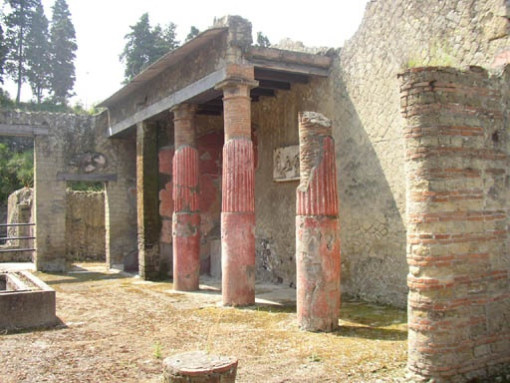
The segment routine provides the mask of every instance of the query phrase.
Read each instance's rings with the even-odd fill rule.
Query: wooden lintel
[[[158,101],[140,110],[129,117],[110,126],[108,130],[108,137],[114,136],[135,125],[177,105],[193,99],[202,94],[208,92],[216,86],[216,84],[226,79],[226,69],[223,68],[206,76],[199,80],[181,89]]]
[[[293,83],[300,83],[307,84],[310,76],[303,74],[289,73],[289,72],[273,70],[255,67],[254,73],[255,75],[255,79],[259,81],[259,82],[263,80],[275,81]]]
[[[49,130],[47,127],[39,125],[28,125],[4,124],[0,124],[0,136],[5,136],[28,137],[32,137],[44,135],[49,135]]]
[[[222,112],[221,110],[206,110],[198,109],[197,112],[198,115],[216,116],[221,116]]]
[[[75,181],[96,182],[100,182],[117,181],[117,174],[81,174],[69,173],[57,172],[57,181]]]
[[[271,80],[259,80],[259,88],[269,89],[282,90],[290,90],[292,85],[288,82],[279,81]]]
[[[263,96],[274,97],[275,95],[275,91],[272,89],[271,89],[256,88],[251,90],[251,96],[254,97]]]

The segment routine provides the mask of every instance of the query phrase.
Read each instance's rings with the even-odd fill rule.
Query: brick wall
[[[510,70],[500,76],[490,77],[487,72],[476,66],[465,71],[449,68],[413,68],[402,75],[401,105],[404,118],[405,162],[407,213],[407,261],[409,265],[408,284],[410,291],[408,300],[409,322],[409,369],[419,377],[448,381],[453,377],[463,380],[496,375],[510,364],[510,263],[508,243],[508,170],[509,166],[508,113],[508,83]]]

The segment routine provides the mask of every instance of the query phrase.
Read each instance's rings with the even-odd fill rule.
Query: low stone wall
[[[83,260],[92,261],[105,261],[105,221],[104,192],[93,192],[71,191],[68,190],[66,194],[66,244],[68,257],[74,261],[79,261]]]
[[[22,188],[12,193],[8,198],[7,215],[6,220],[0,223],[34,223],[33,212],[33,189],[29,188]],[[0,262],[28,262],[32,261],[33,251],[15,251],[18,249],[29,249],[34,248],[34,239],[13,239],[5,242],[4,244],[0,245],[0,249],[5,250],[13,250],[0,253]],[[34,234],[34,226],[8,226],[1,236],[14,237],[32,237]]]

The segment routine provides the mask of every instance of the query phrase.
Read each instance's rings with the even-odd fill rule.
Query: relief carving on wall
[[[107,163],[106,158],[103,154],[99,153],[91,152],[85,152],[87,153],[82,153],[75,156],[70,160],[69,165],[76,168],[80,171],[84,173],[90,173],[103,170],[106,166]]]
[[[282,147],[274,149],[273,158],[273,175],[274,181],[279,182],[284,182],[300,180],[299,144],[292,146]]]

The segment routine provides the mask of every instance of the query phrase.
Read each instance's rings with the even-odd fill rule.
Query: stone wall
[[[262,97],[258,103],[252,103],[253,142],[256,153],[255,189],[256,239],[256,252],[257,278],[274,282],[295,286],[296,280],[296,268],[295,253],[296,243],[295,228],[296,206],[296,189],[300,180],[294,180],[283,182],[276,182],[273,177],[274,165],[273,153],[275,149],[299,145],[298,124],[298,111],[318,111],[329,115],[319,102],[322,98],[321,93],[325,91],[327,83],[326,79],[316,79],[307,84],[294,84],[290,91],[277,91],[276,97]]]
[[[408,284],[410,289],[408,309],[409,319],[409,370],[421,378],[447,382],[453,376],[466,381],[477,378],[497,375],[510,365],[510,262],[508,242],[508,206],[510,199],[508,184],[509,155],[510,151],[508,132],[510,66],[501,77],[489,77],[487,72],[478,67],[473,67],[465,72],[449,68],[423,68],[411,69],[403,74],[401,91],[402,111],[405,121],[404,129],[407,191],[407,258],[409,266]]]
[[[89,180],[106,179],[106,205],[105,209],[107,218],[106,233],[106,254],[109,265],[122,263],[127,256],[136,250],[136,203],[134,191],[135,178],[134,141],[132,137],[107,139],[107,113],[97,116],[80,116],[68,114],[42,113],[31,113],[15,111],[0,111],[0,123],[13,126],[33,126],[47,130],[47,134],[35,136],[35,164],[34,187],[35,191],[36,253],[35,262],[38,270],[53,271],[65,270],[71,259],[66,252],[66,181],[82,177]]]
[[[330,90],[322,96],[322,112],[333,120],[337,158],[340,205],[343,292],[369,300],[404,306],[407,294],[406,279],[408,269],[405,259],[405,222],[404,141],[401,129],[403,122],[399,112],[399,85],[397,74],[409,66],[426,65],[479,65],[489,67],[503,63],[509,57],[510,41],[508,34],[508,3],[503,0],[416,1],[400,0],[373,0],[368,3],[363,21],[357,32],[341,50],[339,59],[335,60],[330,77]]]
[[[29,188],[23,188],[14,192],[9,196],[7,204],[7,218],[3,223],[34,223],[33,210],[33,189]],[[33,258],[33,251],[16,251],[16,249],[34,249],[34,239],[22,239],[20,240],[9,240],[0,246],[1,250],[6,250],[11,249],[12,251],[0,253],[0,261],[5,262],[31,262]],[[33,237],[35,230],[33,226],[8,226],[4,235],[10,237]]]
[[[66,194],[66,244],[67,248],[66,253],[73,261],[105,261],[105,229],[104,192],[94,192],[72,191],[68,190]]]

